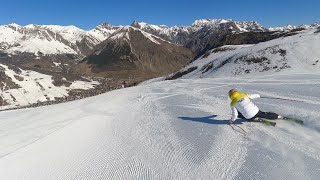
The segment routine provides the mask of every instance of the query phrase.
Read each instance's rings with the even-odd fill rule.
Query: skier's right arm
[[[231,106],[232,114],[232,116],[229,122],[230,122],[231,125],[235,120],[236,120],[238,116],[238,112],[237,109],[233,106]]]
[[[251,99],[256,99],[261,97],[260,94],[250,94],[247,96]]]

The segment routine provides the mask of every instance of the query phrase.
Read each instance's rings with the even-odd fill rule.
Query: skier
[[[259,110],[259,108],[250,100],[253,99],[260,98],[260,94],[253,94],[249,95],[244,93],[240,93],[235,89],[231,89],[229,92],[229,96],[231,100],[231,102],[232,116],[230,120],[230,124],[233,124],[237,117],[248,120],[249,121],[254,121],[260,119],[258,118],[263,118],[271,120],[280,119],[284,118],[283,117],[275,113],[271,112],[264,112]]]
[[[126,87],[126,82],[124,81],[122,81],[122,83],[121,87],[124,88]]]

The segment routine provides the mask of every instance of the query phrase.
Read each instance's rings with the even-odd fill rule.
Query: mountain
[[[42,25],[33,25],[21,26],[16,24],[12,24],[0,26],[0,64],[23,69],[28,71],[37,72],[45,75],[69,79],[69,77],[77,77],[76,79],[81,80],[80,76],[74,73],[72,69],[77,63],[80,60],[88,54],[95,46],[103,41],[119,28],[118,26],[112,26],[109,24],[104,23],[91,30],[87,31],[78,28],[74,26]],[[78,87],[81,89],[87,89],[84,84],[84,88]],[[21,86],[22,90],[27,87]],[[103,87],[103,89],[108,89],[110,88]],[[11,102],[8,98],[7,100]]]
[[[256,22],[242,22],[230,20],[220,19],[201,19],[196,21],[190,26],[178,26],[170,27],[162,25],[159,26],[145,23],[143,22],[132,22],[131,26],[141,29],[152,34],[160,37],[174,43],[182,45],[193,50],[197,54],[204,52],[208,47],[212,47],[219,46],[221,41],[223,37],[229,34],[237,33],[250,32],[264,32],[269,31]]]
[[[15,24],[4,25],[0,26],[0,53],[13,56],[6,56],[7,60],[14,61],[22,56],[26,59],[31,59],[33,55],[41,59],[46,55],[52,56],[55,55],[64,55],[66,59],[77,60],[89,54],[95,46],[105,40],[121,26],[114,26],[104,23],[91,30],[87,31],[78,28],[74,26],[44,25],[32,25],[22,26]],[[206,50],[221,46],[221,42],[227,35],[249,33],[261,33],[271,31],[286,31],[303,27],[292,26],[273,28],[266,29],[258,23],[253,21],[234,21],[230,19],[200,19],[188,26],[175,26],[171,27],[163,25],[154,25],[135,21],[130,26],[137,28],[171,42],[175,44],[181,45],[194,51],[196,55],[200,55],[204,54]],[[306,28],[316,26],[317,22],[312,25],[302,26]],[[74,56],[67,57],[68,53]]]
[[[221,31],[226,30],[225,26],[229,26],[228,27],[227,31],[236,33],[243,32],[263,32],[268,30],[256,22],[235,21],[231,20],[219,19],[201,19],[196,21],[190,26],[175,26],[171,27],[163,25],[158,25],[148,24],[144,22],[139,22],[135,21],[130,25],[155,35],[171,41],[178,44],[187,44],[188,39],[193,38],[193,37],[186,39],[182,40],[179,36],[188,35],[192,36],[196,36],[197,32],[206,27],[206,31]]]
[[[89,31],[85,31],[74,26],[43,25],[32,25],[22,26],[15,24],[6,25],[0,26],[0,50],[4,52],[9,54],[28,53],[32,53],[36,55],[59,54],[74,54],[85,55],[85,52],[91,49],[105,39],[111,34],[118,28],[107,24],[102,24],[98,26],[94,29]]]
[[[74,26],[44,25],[37,25],[31,24],[26,26],[22,26],[15,24],[4,25],[0,26],[0,52],[11,55],[15,55],[23,53],[28,54],[28,53],[33,54],[36,56],[70,54],[77,55],[76,59],[78,59],[89,54],[95,46],[103,41],[122,26],[114,26],[104,23],[99,25],[95,28],[89,31],[83,30]],[[155,25],[134,21],[131,26],[142,30],[176,44],[182,45],[193,50],[196,54],[203,53],[208,49],[217,47],[221,44],[217,43],[225,36],[231,34],[252,33],[274,31],[286,31],[298,28],[307,28],[319,26],[319,23],[315,23],[311,25],[278,27],[266,29],[258,23],[254,21],[234,21],[230,19],[200,19],[197,20],[189,26],[175,26],[171,27],[164,25]]]
[[[78,72],[96,73],[113,75],[111,77],[119,76],[128,78],[138,77],[144,79],[161,75],[164,75],[173,72],[182,67],[186,64],[193,58],[193,54],[190,50],[172,43],[153,35],[131,26],[126,26],[121,28],[120,28],[104,41],[95,47],[91,53],[79,64]]]
[[[314,27],[307,30],[300,30],[289,36],[279,38],[269,41],[256,44],[244,45],[228,45],[212,49],[181,70],[166,78],[169,79],[175,79],[181,77],[220,77],[240,75],[251,74],[268,74],[272,72],[292,71],[299,72],[305,72],[309,73],[318,71],[320,66],[320,54],[318,50],[320,47],[320,29]]]
[[[190,26],[175,26],[171,27],[163,25],[156,25],[134,21],[131,26],[138,28],[174,43],[182,45],[190,49],[199,57],[207,52],[208,50],[226,45],[255,44],[282,37],[294,35],[298,31],[318,27],[320,23],[314,23],[311,25],[306,25],[294,26],[290,25],[282,27],[277,27],[268,29],[264,27],[257,22],[253,21],[234,21],[230,19],[198,19]]]

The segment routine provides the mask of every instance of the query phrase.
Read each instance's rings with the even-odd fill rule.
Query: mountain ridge
[[[67,53],[72,54],[85,55],[96,45],[100,43],[111,35],[116,30],[122,26],[114,26],[108,23],[102,23],[90,30],[84,30],[72,25],[65,26],[57,25],[42,25],[30,24],[25,26],[21,26],[12,22],[11,24],[0,26],[0,50],[9,54],[12,54],[16,52],[27,52],[36,54],[39,52],[45,54],[60,54]],[[200,19],[195,21],[189,26],[178,26],[156,25],[143,22],[134,21],[131,26],[135,27],[174,43],[193,47],[189,44],[193,39],[198,37],[202,33],[213,31],[215,31],[219,28],[230,33],[255,32],[280,31],[284,31],[302,27],[307,28],[315,26],[319,26],[319,23],[314,23],[311,25],[278,27],[272,28],[265,28],[255,21],[234,21],[230,19]],[[44,48],[49,46],[54,47],[53,49]],[[205,31],[204,28],[208,28]],[[26,48],[27,46],[31,48]]]

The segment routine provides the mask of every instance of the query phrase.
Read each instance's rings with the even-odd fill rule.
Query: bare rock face
[[[155,77],[173,72],[187,64],[193,57],[193,53],[188,49],[171,43],[153,35],[132,27],[124,27],[113,34],[113,35],[103,42],[95,47],[92,53],[83,60],[79,65],[79,67],[87,66],[91,71],[91,73],[98,73],[115,74],[115,71],[122,76],[145,78]]]

